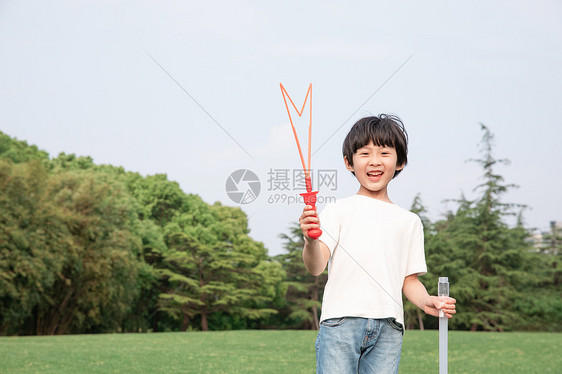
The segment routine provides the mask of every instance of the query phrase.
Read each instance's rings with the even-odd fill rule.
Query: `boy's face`
[[[385,201],[390,202],[388,195],[387,187],[388,183],[392,180],[396,171],[402,169],[405,165],[397,165],[397,154],[395,148],[391,147],[382,147],[374,145],[371,140],[367,145],[357,150],[353,155],[353,167],[345,158],[346,168],[354,173],[361,186],[358,194],[364,195]]]

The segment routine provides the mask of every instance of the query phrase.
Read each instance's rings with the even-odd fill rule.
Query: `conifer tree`
[[[297,223],[290,227],[290,234],[281,234],[280,237],[285,241],[284,246],[287,253],[276,256],[276,258],[282,265],[287,274],[286,284],[287,288],[287,301],[286,312],[288,319],[295,322],[297,327],[308,329],[319,329],[319,322],[321,302],[324,288],[327,278],[327,271],[316,277],[307,272],[302,259],[302,253],[304,245],[304,241],[300,227]]]
[[[198,319],[202,331],[210,330],[210,318],[217,314],[227,314],[250,320],[257,320],[278,312],[266,305],[277,295],[271,295],[272,279],[280,279],[281,268],[267,265],[267,253],[262,243],[253,240],[248,236],[247,217],[241,210],[216,204],[212,206],[205,204],[198,196],[190,195],[188,199],[189,209],[174,217],[166,227],[166,238],[168,249],[163,258],[163,267],[158,270],[167,283],[167,290],[160,295],[161,309],[170,315],[182,321],[182,331],[192,326],[194,317]]]
[[[422,310],[410,302],[403,296],[404,315],[405,327],[408,329],[413,329],[417,327],[421,330],[425,330],[424,319],[423,321],[424,316]],[[423,226],[424,236],[424,243],[428,242],[433,234],[432,231],[432,224],[426,215],[427,211],[423,203],[420,195],[418,193],[415,197],[410,210],[411,211],[419,216]],[[425,260],[428,265],[428,273],[418,279],[429,289],[431,286],[432,282],[435,283],[436,276],[432,274],[428,259]]]
[[[515,214],[514,209],[520,205],[503,202],[502,198],[507,191],[515,186],[511,184],[505,184],[501,175],[497,174],[495,167],[499,164],[508,164],[507,160],[495,158],[493,154],[493,135],[486,126],[480,125],[483,132],[481,144],[481,158],[469,160],[481,165],[483,173],[483,182],[475,188],[478,197],[471,201],[463,197],[458,201],[459,205],[457,211],[436,224],[437,233],[428,244],[427,250],[429,262],[433,262],[433,272],[437,271],[441,274],[448,274],[451,282],[451,295],[457,299],[459,312],[452,322],[454,326],[474,330],[487,330],[502,331],[515,328],[520,317],[516,310],[516,304],[523,296],[522,290],[532,281],[533,262],[529,260],[530,248],[527,238],[527,232],[521,227],[510,227],[506,222],[506,218]]]

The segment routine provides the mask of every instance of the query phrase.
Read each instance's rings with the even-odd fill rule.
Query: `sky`
[[[345,168],[341,153],[342,141],[354,122],[365,116],[388,113],[400,116],[409,134],[409,161],[404,171],[388,185],[391,201],[407,209],[419,193],[431,219],[437,220],[456,205],[450,199],[476,197],[475,187],[482,182],[479,165],[465,161],[480,157],[481,122],[495,135],[493,156],[510,160],[510,164],[496,168],[506,182],[520,186],[507,192],[504,201],[528,205],[524,215],[526,226],[546,230],[552,220],[562,221],[562,149],[562,3],[555,1],[388,2],[376,1],[242,1],[1,1],[0,9],[0,131],[41,148],[54,157],[62,152],[92,157],[97,164],[110,164],[147,175],[164,173],[187,193],[199,194],[203,200],[241,208],[249,217],[250,236],[264,243],[272,256],[284,252],[280,237],[298,218],[304,205],[296,201],[300,161],[279,84],[283,84],[299,109],[312,83],[312,159],[313,179],[323,172],[330,178],[315,182],[322,202],[354,195],[359,184]],[[252,171],[261,182],[256,200],[240,205],[228,196],[225,185],[231,174],[240,169]],[[291,112],[305,150],[308,119]],[[242,181],[233,187],[245,192],[251,185]]]

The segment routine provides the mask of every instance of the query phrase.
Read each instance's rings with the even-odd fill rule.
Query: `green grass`
[[[136,334],[87,335],[29,337],[0,337],[0,373],[313,373],[315,369],[314,343],[316,336],[315,331],[227,331],[223,332],[207,332]],[[449,373],[562,373],[562,334],[546,333],[474,333],[449,331]],[[438,373],[438,331],[407,331],[404,341],[399,373]]]
[[[448,363],[449,373],[562,373],[562,333],[502,333],[451,331],[448,336],[449,342]],[[438,373],[438,330],[430,331],[407,331],[404,341],[400,366],[400,373]]]

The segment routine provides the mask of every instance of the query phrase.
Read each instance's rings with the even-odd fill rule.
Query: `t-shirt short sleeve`
[[[329,249],[332,255],[338,243],[339,239],[340,228],[337,211],[337,208],[335,204],[328,204],[322,211],[319,216],[321,228],[323,232],[319,240],[323,242]]]
[[[416,217],[413,229],[410,245],[408,256],[408,260],[406,268],[406,276],[414,274],[422,275],[427,273],[427,268],[425,260],[424,245],[424,241],[423,226],[419,217]]]

